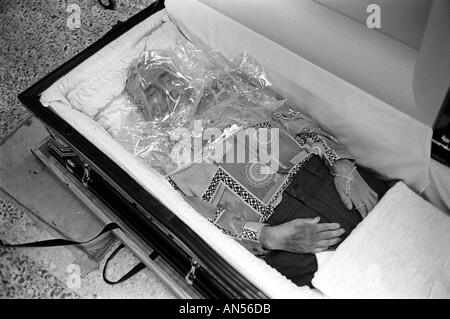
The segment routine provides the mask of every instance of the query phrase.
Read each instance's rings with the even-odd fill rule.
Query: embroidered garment
[[[268,224],[273,226],[282,224],[300,218],[311,218],[320,217],[320,223],[338,223],[346,232],[340,237],[343,241],[361,221],[361,216],[355,208],[350,211],[344,206],[335,188],[333,178],[325,164],[317,156],[313,156],[302,168],[286,190],[282,201],[277,207],[271,218],[267,220]],[[264,257],[266,262],[299,286],[310,285],[318,266],[315,254],[301,254],[282,251],[272,251]],[[370,186],[381,198],[389,188],[388,183],[377,179],[372,175],[360,167],[358,172]],[[337,245],[330,249],[336,249]]]
[[[224,160],[220,163],[202,163],[196,164],[171,176],[169,181],[186,196],[193,196],[201,198],[212,208],[206,213],[205,217],[225,233],[239,241],[255,255],[265,255],[266,251],[262,249],[259,238],[261,230],[283,199],[283,193],[301,169],[314,155],[318,155],[329,169],[338,160],[343,158],[353,159],[346,151],[345,147],[333,137],[325,132],[308,117],[287,104],[284,105],[272,113],[272,118],[255,126],[256,129],[271,127],[280,129],[279,138],[279,158],[280,170],[269,173],[261,171],[267,166],[257,163],[229,163]],[[237,143],[230,143],[234,145],[226,152],[234,153]]]
[[[306,147],[317,153],[325,162],[329,169],[339,159],[353,159],[348,153],[344,145],[339,143],[339,142],[336,138],[322,130],[312,119],[300,112],[293,106],[286,102],[277,111],[273,113],[273,119],[279,123],[293,135],[298,143],[303,147]]]

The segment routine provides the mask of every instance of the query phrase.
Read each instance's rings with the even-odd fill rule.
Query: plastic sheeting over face
[[[139,60],[131,66],[125,89],[127,100],[122,107],[122,127],[116,138],[137,157],[143,160],[164,174],[168,174],[180,168],[188,162],[205,161],[213,152],[215,143],[225,140],[240,130],[271,119],[271,112],[286,101],[280,97],[269,92],[270,83],[263,68],[245,53],[228,62],[218,51],[203,52],[189,43],[175,46],[168,50],[159,50],[145,51]],[[182,161],[175,147],[181,142],[188,145],[190,161],[186,160],[185,153]],[[213,128],[216,133],[206,138],[203,133]]]

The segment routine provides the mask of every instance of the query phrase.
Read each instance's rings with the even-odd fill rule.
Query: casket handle
[[[74,172],[74,168],[75,170],[76,165],[72,159],[67,159],[66,161],[66,165],[65,165],[68,170],[73,174]]]
[[[192,258],[190,259],[191,263],[191,268],[189,272],[187,274],[185,278],[187,284],[192,286],[194,279],[195,281],[196,276],[196,272],[199,267],[200,267],[198,263],[195,259]]]
[[[88,187],[88,184],[90,180],[90,173],[91,169],[89,165],[88,164],[84,164],[83,166],[84,172],[81,180],[83,185],[83,186]]]

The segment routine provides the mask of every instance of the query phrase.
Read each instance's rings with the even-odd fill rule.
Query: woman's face
[[[149,116],[148,120],[152,121],[155,120],[163,120],[172,113],[175,109],[183,90],[186,88],[186,81],[173,72],[165,68],[153,68],[147,75],[144,80],[147,87],[144,92],[146,97],[146,110]]]

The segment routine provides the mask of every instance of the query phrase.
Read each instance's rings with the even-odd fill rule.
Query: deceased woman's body
[[[227,63],[190,47],[162,52],[146,52],[141,60],[131,69],[125,90],[131,106],[124,112],[123,129],[116,137],[137,156],[161,172],[196,210],[222,231],[236,239],[251,252],[260,257],[298,285],[309,285],[317,268],[315,253],[336,248],[374,207],[388,189],[388,184],[358,166],[354,158],[338,140],[320,128],[314,121],[285,99],[270,85],[261,67],[244,54],[238,61]],[[181,163],[174,158],[176,146],[181,140],[180,127],[191,133],[192,149],[199,145],[194,139],[200,135],[201,157],[194,151],[194,160]],[[263,138],[273,149],[251,149],[252,139],[257,145]],[[275,167],[261,160],[263,156],[276,163]],[[195,128],[194,121],[201,121],[202,131]],[[221,153],[217,151],[218,145],[228,144]],[[205,136],[213,127],[218,133]],[[247,132],[239,142],[239,132]],[[240,162],[239,150],[245,152]]]

